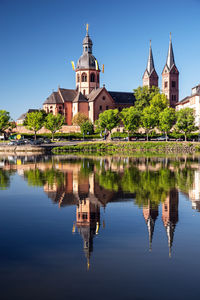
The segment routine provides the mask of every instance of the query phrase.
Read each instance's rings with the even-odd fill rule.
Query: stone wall
[[[78,126],[73,126],[63,125],[61,129],[58,131],[56,132],[63,133],[69,133],[80,132],[80,127]],[[14,131],[12,132],[16,132],[21,134],[25,133],[30,134],[34,132],[29,130],[24,126],[18,126],[12,130]],[[42,129],[37,132],[37,134],[40,134],[49,133],[51,132],[43,127]]]

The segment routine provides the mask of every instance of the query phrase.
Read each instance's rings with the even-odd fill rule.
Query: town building
[[[108,91],[104,86],[100,88],[100,73],[101,71],[99,67],[98,62],[94,56],[92,50],[93,44],[87,29],[85,37],[83,41],[83,52],[77,63],[75,71],[75,89],[67,89],[59,87],[57,91],[52,93],[46,100],[43,105],[43,109],[48,113],[52,113],[55,115],[59,113],[65,116],[65,123],[68,125],[72,125],[72,118],[79,112],[83,113],[94,123],[98,118],[99,114],[106,110],[116,108],[120,110],[126,107],[134,106],[135,98],[133,93]]]
[[[30,113],[35,112],[40,110],[38,109],[30,109],[25,113],[24,113],[17,119],[16,124],[19,125],[23,125],[24,122],[28,113]]]
[[[192,88],[191,95],[186,97],[180,101],[176,104],[176,110],[178,110],[178,111],[183,108],[191,108],[194,110],[195,120],[195,124],[196,126],[200,126],[200,84]]]

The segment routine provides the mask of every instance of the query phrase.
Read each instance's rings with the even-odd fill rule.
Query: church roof
[[[68,102],[68,101],[72,102],[75,98],[76,97],[78,92],[74,89],[67,89],[59,88],[59,92],[60,92],[64,101],[64,102]]]
[[[116,104],[131,104],[133,105],[136,100],[134,94],[132,93],[126,92],[122,92],[108,91],[108,92],[113,99]]]
[[[77,68],[75,69],[92,69],[96,70],[96,66],[95,62],[96,58],[90,53],[84,53],[79,59],[77,63]]]
[[[101,92],[104,88],[96,88],[98,89],[93,89],[92,91],[88,96],[88,101],[94,101],[96,98]]]
[[[148,71],[149,75],[151,75],[151,73],[155,70],[153,57],[151,45],[151,40],[150,42],[149,55],[148,59],[147,66],[146,70]]]
[[[95,64],[96,58],[93,56],[92,51],[92,46],[93,44],[91,38],[89,37],[88,30],[86,34],[86,35],[83,41],[83,53],[79,59],[77,63],[77,65],[76,70],[81,69],[92,69],[96,70],[96,62]]]
[[[44,103],[45,104],[63,104],[63,102],[72,102],[74,100],[78,93],[76,90],[70,89],[66,89],[60,88],[59,87],[58,92],[54,92],[48,97]]]
[[[73,101],[74,102],[88,102],[88,99],[80,92],[79,91]]]
[[[59,94],[57,93],[59,92],[53,92],[46,100],[44,103],[45,104],[58,104],[63,103],[63,102]]]
[[[171,36],[171,32],[170,35],[170,39],[168,53],[166,62],[166,66],[167,66],[170,71],[175,64],[175,61],[174,56],[172,43]]]

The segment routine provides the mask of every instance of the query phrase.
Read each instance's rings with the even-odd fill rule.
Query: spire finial
[[[88,257],[87,262],[87,271],[89,271],[90,267],[90,259]]]
[[[171,41],[171,31],[170,33],[170,43]]]
[[[88,35],[89,28],[89,24],[87,22],[86,27],[86,34]]]
[[[150,48],[151,46],[151,38],[150,40]]]

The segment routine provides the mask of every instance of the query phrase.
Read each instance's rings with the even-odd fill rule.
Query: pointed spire
[[[149,75],[155,70],[153,57],[151,45],[151,39],[150,42],[149,55],[147,65],[147,70],[149,74]]]
[[[153,250],[152,249],[152,242],[154,230],[155,223],[155,219],[154,221],[153,218],[150,216],[147,221],[147,223],[146,221],[149,235],[149,251]]]
[[[170,70],[172,70],[170,69],[174,66],[172,65],[175,65],[175,62],[173,50],[172,44],[171,33],[170,31],[170,39],[168,53],[166,64]]]
[[[171,259],[171,254],[173,242],[175,227],[175,225],[171,222],[169,221],[166,226],[165,229],[166,227],[166,231],[168,240],[169,256]]]

